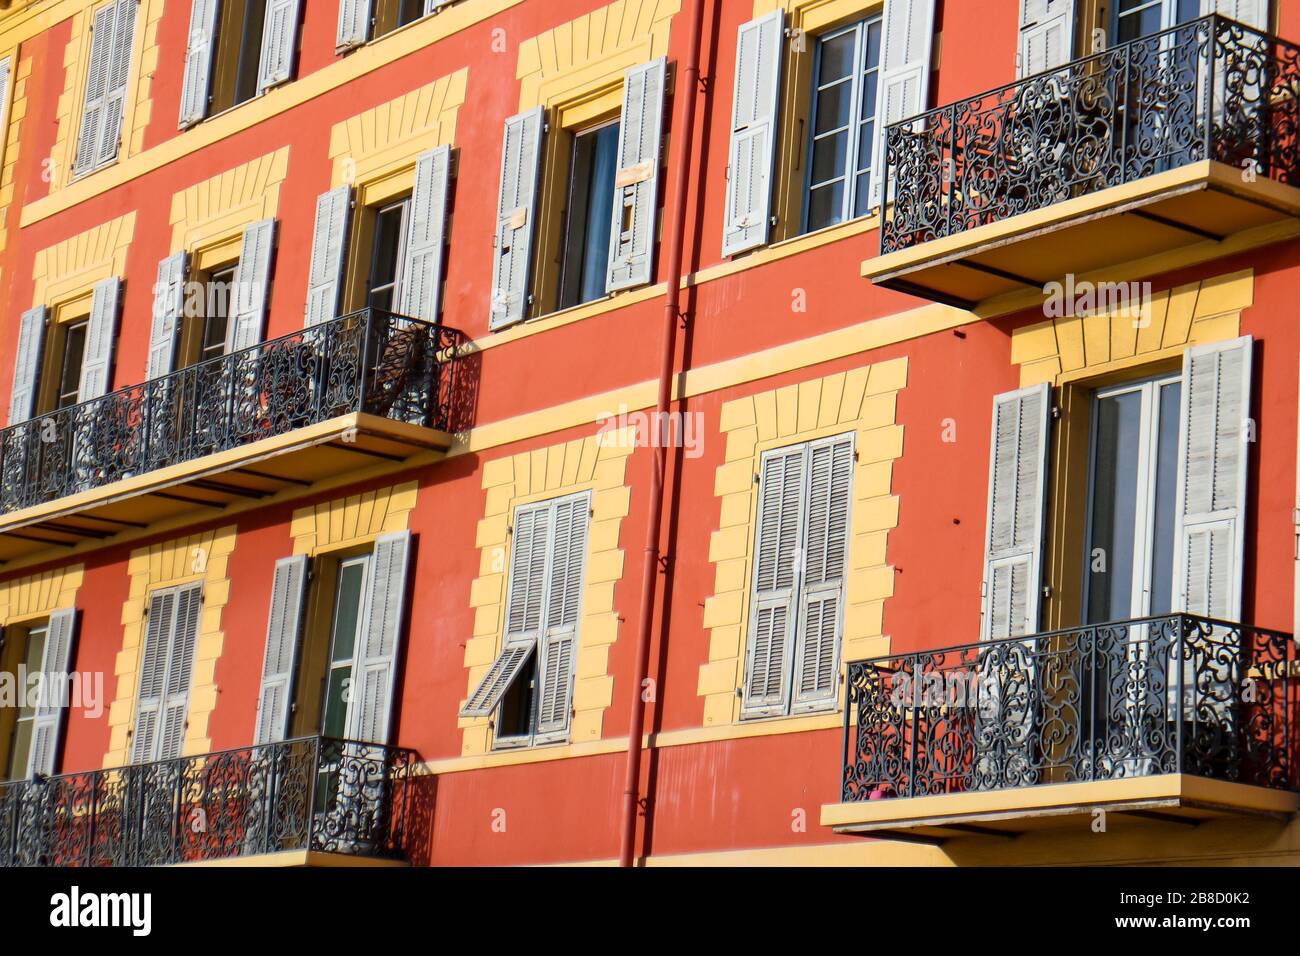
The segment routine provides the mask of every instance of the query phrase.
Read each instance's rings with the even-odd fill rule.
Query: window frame
[[[377,291],[386,287],[392,295],[388,312],[399,313],[405,279],[405,263],[412,211],[412,194],[408,194],[373,205],[363,207],[363,213],[369,220],[365,236],[369,247],[363,304],[364,308],[374,308],[372,300]],[[398,225],[396,247],[393,251],[394,273],[392,280],[380,286],[375,286],[375,276],[380,256],[381,220],[384,215],[400,209],[400,216]]]
[[[0,757],[0,781],[13,782],[28,779],[28,768],[35,739],[35,725],[38,709],[20,702],[17,707],[3,709],[7,712],[0,720]],[[24,625],[12,627],[4,642],[0,642],[0,670],[17,675],[19,667],[28,667],[26,674],[31,675],[30,662],[33,637],[39,633],[42,643],[36,658],[36,671],[40,670],[45,653],[45,643],[48,639],[49,618],[40,618]],[[23,758],[23,767],[17,767],[17,742],[21,723],[29,723],[32,729]],[[13,649],[5,654],[3,644],[13,640]],[[25,686],[19,682],[19,692],[23,693]]]
[[[613,229],[612,216],[618,156],[618,136],[621,131],[621,116],[607,116],[581,127],[565,131],[568,139],[568,173],[565,191],[565,206],[560,226],[555,311],[562,311],[608,298],[610,294],[603,290]],[[582,287],[586,274],[586,256],[590,241],[592,223],[589,212],[598,184],[590,172],[585,174],[585,188],[582,195],[583,211],[582,243],[575,243],[573,234],[578,182],[579,141],[587,137],[595,138],[601,133],[613,136],[614,175],[606,191],[611,207],[602,224],[604,229],[605,269],[601,274],[602,293],[583,299]],[[571,279],[570,268],[577,265],[577,277]],[[593,165],[597,157],[596,148],[593,144]],[[568,288],[571,280],[575,289]],[[577,298],[570,302],[571,293]]]
[[[369,584],[373,569],[373,549],[361,553],[338,557],[334,571],[324,661],[324,670],[317,723],[320,732],[324,734],[329,714],[330,686],[334,671],[346,667],[350,673],[345,679],[345,702],[341,737],[345,738],[353,722],[352,706],[359,702],[359,696],[353,693],[358,647],[364,635],[363,623],[369,615]],[[358,596],[352,651],[344,663],[335,658],[335,646],[338,639],[338,624],[341,607],[340,599],[346,568],[357,565],[362,567]]]

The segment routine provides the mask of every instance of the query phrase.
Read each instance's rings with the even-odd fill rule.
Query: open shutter
[[[74,174],[81,174],[94,167],[99,151],[98,143],[106,104],[106,98],[112,53],[116,3],[108,3],[96,10],[93,18],[91,48],[83,97],[81,118],[74,161]]]
[[[442,7],[456,1],[454,0],[424,0],[424,6],[423,11],[426,16],[435,12]]]
[[[165,689],[167,657],[175,619],[177,591],[172,590],[155,592],[151,597],[146,620],[143,655],[138,681],[136,711],[132,736],[131,763],[139,763],[153,760],[157,747],[161,707]]]
[[[176,597],[176,615],[168,655],[162,704],[157,759],[164,760],[181,756],[187,721],[190,692],[202,603],[202,584],[196,584],[178,589]]]
[[[504,128],[498,222],[495,240],[495,258],[490,309],[490,327],[494,329],[524,319],[528,305],[533,233],[536,214],[536,197],[544,130],[544,109],[539,107],[507,119]]]
[[[24,312],[20,319],[19,338],[16,353],[8,420],[11,425],[20,423],[32,417],[39,370],[43,354],[48,311],[45,306],[38,306]]]
[[[876,207],[881,204],[883,186],[881,175],[886,155],[885,133],[887,126],[924,112],[927,104],[935,14],[935,0],[888,0],[885,6],[881,55],[880,102],[877,127],[878,131],[872,165],[871,204]]]
[[[3,161],[4,151],[7,141],[8,123],[11,111],[12,61],[12,57],[6,57],[0,60],[0,162]]]
[[[179,127],[184,129],[202,120],[207,115],[213,66],[213,51],[219,8],[219,0],[193,0],[190,19],[189,36],[183,71],[183,80],[179,121]]]
[[[1021,0],[1017,65],[1017,77],[1026,77],[1063,66],[1074,57],[1075,0]]]
[[[284,740],[288,735],[292,705],[293,681],[298,659],[304,596],[308,573],[308,559],[304,554],[278,560],[275,568],[255,732],[255,744],[263,744]]]
[[[403,278],[399,311],[406,316],[436,323],[439,315],[442,284],[448,198],[452,155],[450,147],[442,146],[417,157],[409,227],[402,274]]]
[[[562,736],[567,734],[570,720],[577,628],[580,615],[590,506],[590,497],[585,494],[554,503],[550,571],[546,589],[544,627],[539,671],[541,675],[536,736]]]
[[[173,371],[179,324],[183,314],[188,257],[186,251],[180,251],[161,260],[158,268],[152,314],[150,339],[147,363],[146,380],[150,380],[168,375]]]
[[[1253,340],[1248,337],[1191,348],[1185,352],[1181,393],[1182,407],[1175,534],[1175,610],[1223,620],[1240,621],[1245,537],[1248,451],[1247,420],[1249,415]]]
[[[981,640],[988,640],[1037,633],[1039,622],[1042,553],[1051,397],[1049,385],[1043,384],[997,396],[994,401],[991,450],[987,537],[982,592]]]
[[[94,161],[96,167],[112,161],[118,154],[134,36],[134,26],[138,0],[117,0],[112,46],[108,62],[108,69],[97,154]]]
[[[42,694],[35,713],[32,731],[33,735],[26,776],[53,775],[57,769],[63,727],[68,701],[66,696],[67,680],[73,647],[77,614],[74,608],[55,610],[49,617],[42,665]]]
[[[616,174],[606,291],[611,292],[651,282],[657,212],[666,69],[666,59],[660,59],[629,69],[625,75],[618,149],[618,170]]]
[[[342,276],[345,265],[352,195],[351,187],[344,185],[321,194],[317,199],[312,249],[309,270],[309,285],[305,310],[305,326],[310,326],[332,320],[337,314]]]
[[[723,256],[731,256],[765,244],[769,234],[782,57],[784,50],[784,11],[778,10],[740,26],[738,33],[727,180],[723,246]]]
[[[821,709],[836,696],[843,612],[843,602],[854,454],[852,435],[813,444],[808,453],[808,494],[803,573],[800,601],[794,672],[796,680],[792,711]]]
[[[336,52],[343,52],[365,43],[368,40],[372,6],[371,0],[339,0],[339,18],[336,39]]]
[[[806,445],[766,453],[762,458],[757,523],[757,530],[742,712],[746,716],[767,716],[784,712],[789,693],[791,647],[794,634],[795,602],[801,569],[799,554],[806,486]]]
[[[98,282],[93,289],[91,309],[87,325],[85,348],[79,388],[79,401],[84,402],[103,395],[109,388],[118,317],[121,281],[114,277]]]
[[[1216,13],[1267,33],[1270,26],[1270,9],[1269,0],[1202,0],[1202,14]]]
[[[263,339],[268,292],[275,235],[275,219],[267,219],[247,227],[243,233],[240,257],[234,281],[235,291],[233,296],[229,329],[228,351],[237,351],[258,344]]]
[[[300,0],[268,0],[266,6],[258,78],[258,94],[262,93],[275,86],[288,81],[292,75],[296,50],[300,10]]]
[[[362,695],[360,708],[351,708],[355,725],[348,730],[352,739],[369,743],[388,744],[391,732],[393,701],[396,679],[396,670],[403,638],[403,618],[411,535],[409,530],[380,536],[376,541],[369,580],[367,601],[368,615],[361,634],[356,672],[359,676],[354,685]]]

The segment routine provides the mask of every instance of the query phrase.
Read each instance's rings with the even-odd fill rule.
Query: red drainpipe
[[[673,128],[680,131],[674,170],[674,193],[667,239],[667,290],[665,299],[656,425],[666,422],[670,406],[675,360],[675,334],[679,318],[689,174],[700,73],[699,67],[704,0],[691,0],[690,27],[686,59],[677,78],[678,115]],[[652,470],[635,659],[634,679],[631,685],[631,708],[621,831],[620,866],[632,867],[635,853],[645,711],[641,695],[647,674],[658,572],[667,449],[662,441],[654,441]]]

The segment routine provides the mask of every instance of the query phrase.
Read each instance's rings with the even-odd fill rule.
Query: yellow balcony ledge
[[[234,867],[277,868],[337,868],[344,867],[367,868],[405,868],[410,866],[406,861],[306,850],[298,850],[177,864],[174,868],[227,868]]]

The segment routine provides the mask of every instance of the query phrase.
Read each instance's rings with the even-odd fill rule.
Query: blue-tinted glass
[[[850,31],[822,41],[819,46],[820,66],[817,85],[821,86],[846,77],[853,73],[856,42],[856,32]]]
[[[1093,623],[1125,619],[1132,616],[1132,591],[1134,560],[1134,530],[1137,517],[1137,484],[1142,395],[1135,391],[1104,398],[1097,402],[1095,457],[1092,480],[1092,507],[1091,550],[1085,557],[1089,567],[1088,620]]]
[[[845,170],[848,136],[846,132],[840,132],[816,141],[813,148],[812,175],[812,184],[819,184],[843,175]]]
[[[843,196],[844,184],[843,180],[838,180],[829,185],[813,189],[809,196],[808,227],[810,231],[826,227],[842,221]]]
[[[819,91],[816,104],[816,120],[814,131],[817,136],[836,129],[840,129],[849,124],[853,85],[849,80]]]
[[[594,139],[587,214],[587,227],[583,247],[581,301],[590,301],[605,295],[614,194],[614,182],[617,170],[618,123],[602,128],[590,134]]]
[[[1166,614],[1173,610],[1173,566],[1175,537],[1176,483],[1181,395],[1181,383],[1174,382],[1160,387],[1156,474],[1154,535],[1152,561],[1151,600],[1150,613],[1154,615]]]

